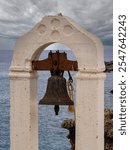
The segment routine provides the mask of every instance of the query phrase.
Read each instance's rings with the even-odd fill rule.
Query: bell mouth
[[[71,100],[70,99],[66,101],[60,101],[62,100],[56,101],[54,101],[56,100],[52,98],[50,99],[47,98],[47,99],[44,98],[39,101],[39,105],[74,105],[74,102]]]

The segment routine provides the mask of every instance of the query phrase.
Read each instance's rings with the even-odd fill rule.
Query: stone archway
[[[15,46],[13,58],[11,65],[9,74],[10,78],[11,94],[11,99],[10,106],[11,104],[10,115],[11,115],[10,122],[10,128],[11,150],[38,150],[38,120],[37,99],[36,95],[37,91],[37,72],[32,70],[32,60],[36,60],[39,56],[43,49],[53,43],[61,43],[66,45],[72,50],[76,57],[78,62],[78,72],[76,76],[76,80],[77,84],[76,89],[76,100],[77,98],[76,107],[76,150],[104,150],[104,84],[104,78],[105,76],[103,72],[105,68],[104,63],[103,47],[102,44],[98,38],[86,31],[69,18],[61,15],[57,16],[47,16],[42,19],[33,29],[18,39]]]

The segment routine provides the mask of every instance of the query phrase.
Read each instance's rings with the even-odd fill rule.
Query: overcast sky
[[[13,49],[13,46],[17,38],[29,30],[46,15],[55,15],[61,12],[62,14],[70,17],[83,27],[88,31],[93,33],[100,37],[103,42],[104,45],[112,45],[113,23],[113,4],[112,0],[0,0],[0,49]]]

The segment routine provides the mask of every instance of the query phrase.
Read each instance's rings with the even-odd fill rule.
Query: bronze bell
[[[62,76],[56,75],[51,76],[48,80],[48,83],[46,91],[44,97],[40,100],[39,104],[44,105],[74,105],[73,101],[70,98],[67,91],[66,83],[66,79]]]

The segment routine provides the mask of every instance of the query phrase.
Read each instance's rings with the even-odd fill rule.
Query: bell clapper
[[[55,105],[54,107],[55,115],[58,115],[59,111],[60,107],[59,109],[59,105]]]

